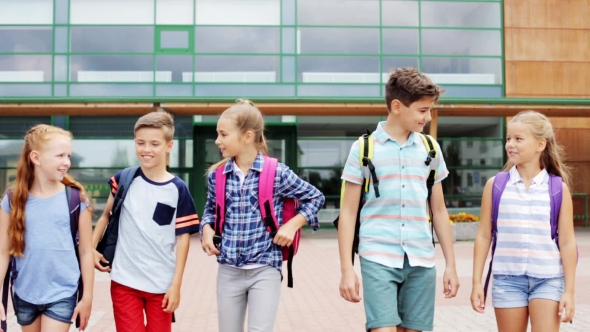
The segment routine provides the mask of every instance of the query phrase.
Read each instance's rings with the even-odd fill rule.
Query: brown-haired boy
[[[416,331],[433,330],[436,272],[434,267],[435,255],[427,210],[428,191],[426,181],[432,169],[436,172],[430,200],[433,214],[433,221],[446,261],[446,270],[443,278],[445,295],[448,299],[456,295],[459,285],[456,272],[450,225],[440,182],[449,174],[441,153],[427,164],[428,150],[418,134],[431,119],[431,109],[442,93],[441,89],[426,76],[414,68],[400,68],[392,72],[386,86],[387,120],[379,123],[371,138],[374,142],[373,163],[379,183],[380,196],[376,197],[373,185],[369,186],[369,192],[364,193],[365,202],[361,209],[360,216],[361,223],[359,251],[367,321],[366,329],[375,332]],[[357,212],[365,172],[360,163],[358,140],[352,147],[342,175],[346,186],[340,213],[338,237],[342,275],[340,286],[340,296],[351,302],[360,302],[359,282],[351,261],[351,257]],[[436,151],[440,151],[438,144],[433,139]]]
[[[119,218],[118,237],[113,261],[109,262],[99,253],[95,251],[95,266],[98,270],[111,272],[111,291],[116,327],[118,332],[133,331],[171,331],[172,314],[179,304],[182,278],[189,248],[190,234],[199,231],[199,221],[193,199],[185,183],[179,178],[166,171],[166,157],[173,147],[174,123],[172,116],[166,112],[158,111],[142,116],[136,123],[134,130],[136,153],[141,166],[136,172],[124,198]],[[122,170],[109,180],[112,194],[108,198],[104,212],[96,224],[93,236],[93,244],[96,248],[107,225],[121,178]],[[110,268],[101,266],[101,262],[110,264]],[[147,319],[147,326],[144,322],[144,312]]]

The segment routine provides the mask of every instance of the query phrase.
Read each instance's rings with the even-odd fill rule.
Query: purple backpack
[[[510,177],[509,172],[499,172],[494,179],[492,194],[492,255],[484,287],[484,303],[487,296],[487,291],[491,275],[493,259],[495,251],[497,238],[497,223],[500,200],[508,181]],[[559,247],[558,236],[558,223],[560,210],[562,202],[562,197],[563,181],[561,177],[550,174],[549,187],[551,213],[550,217],[551,229],[551,237]]]

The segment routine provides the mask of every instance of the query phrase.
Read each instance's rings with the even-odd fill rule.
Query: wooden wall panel
[[[590,21],[588,18],[590,15],[590,0],[504,0],[504,7],[505,27],[545,28],[587,29],[590,29]]]
[[[506,62],[507,74],[511,76],[507,81],[507,97],[514,97],[515,95],[532,97],[542,95],[556,97],[571,97],[586,98],[590,97],[590,62],[515,62]]]
[[[506,51],[505,55],[506,61],[562,61],[581,62],[590,61],[590,30],[550,29],[535,29],[507,28],[505,31],[505,37]]]

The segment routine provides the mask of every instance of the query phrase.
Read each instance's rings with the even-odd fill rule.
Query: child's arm
[[[359,294],[360,290],[360,286],[358,278],[354,270],[352,260],[352,255],[356,218],[360,201],[360,197],[362,188],[361,185],[346,181],[345,187],[345,191],[339,217],[338,226],[338,234],[339,254],[342,274],[339,288],[341,297],[350,302],[359,302],[361,299]]]
[[[95,226],[94,230],[92,234],[92,243],[94,267],[102,272],[106,272],[110,271],[110,267],[101,265],[100,262],[109,263],[96,249],[96,248],[102,237],[109,220],[109,215],[111,211],[113,206],[114,198],[112,194],[108,198],[102,215],[98,220]]]
[[[312,185],[301,179],[285,165],[281,163],[281,178],[277,194],[278,196],[298,199],[300,203],[299,212],[293,219],[288,222],[284,220],[275,237],[273,242],[278,245],[283,246],[287,246],[291,245],[296,232],[307,223],[316,231],[319,227],[319,223],[317,214],[324,204],[325,198],[323,194],[316,188]]]
[[[10,246],[8,234],[9,221],[10,219],[9,215],[4,209],[0,208],[0,275],[3,276],[7,273],[8,266],[10,258],[9,254]],[[5,311],[7,309],[3,307],[2,303],[0,303],[0,318],[2,321],[6,321],[6,315]],[[0,288],[3,292],[2,286]]]
[[[441,246],[446,262],[446,269],[443,278],[444,293],[446,298],[451,298],[456,296],[459,286],[459,281],[457,276],[455,259],[452,236],[451,226],[449,222],[449,215],[445,204],[442,186],[440,182],[432,186],[431,205],[433,213],[433,224]]]
[[[575,277],[577,261],[577,248],[573,223],[573,207],[572,198],[568,186],[564,183],[563,185],[562,200],[558,223],[558,232],[559,236],[558,240],[563,269],[565,284],[564,292],[560,302],[558,315],[561,315],[561,322],[571,322],[575,313],[574,298]],[[566,310],[565,315],[562,314],[564,309]]]
[[[492,240],[492,222],[491,218],[492,214],[492,190],[495,177],[491,177],[487,182],[483,191],[480,218],[480,224],[477,231],[474,247],[471,302],[473,309],[478,312],[483,313],[485,308],[485,296],[482,284],[482,278],[484,267]]]
[[[94,276],[94,249],[92,246],[92,219],[90,209],[86,208],[80,215],[79,220],[79,255],[81,272],[83,284],[83,296],[81,300],[77,305],[72,316],[72,322],[75,322],[76,316],[80,314],[80,330],[84,330],[87,326],[91,312],[93,296]]]
[[[190,235],[188,232],[177,237],[176,259],[176,263],[174,275],[172,283],[162,302],[162,306],[165,312],[172,313],[178,308],[180,301],[180,293],[183,275],[190,245]]]
[[[220,252],[213,242],[213,238],[215,234],[214,228],[213,228],[215,221],[215,213],[216,199],[215,195],[216,191],[215,184],[215,172],[210,172],[208,175],[208,183],[207,200],[205,206],[204,212],[201,223],[201,242],[204,253],[205,251],[209,256],[214,255],[219,255]]]

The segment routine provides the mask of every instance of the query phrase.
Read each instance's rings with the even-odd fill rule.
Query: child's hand
[[[455,297],[458,291],[460,285],[459,282],[457,274],[455,269],[451,269],[447,268],[445,271],[443,278],[443,291],[445,295],[445,298],[451,298]]]
[[[352,269],[342,274],[340,286],[339,288],[341,297],[350,302],[356,303],[360,302],[361,298],[359,294],[360,292],[360,286],[358,278],[354,270]]]
[[[83,297],[81,301],[76,305],[73,315],[71,319],[72,323],[75,323],[78,314],[80,318],[80,331],[84,331],[88,325],[89,318],[91,313],[92,305],[92,300],[89,300]]]
[[[215,232],[211,226],[206,224],[203,228],[203,234],[201,243],[202,245],[203,251],[207,253],[208,256],[215,255],[219,255],[220,253],[219,249],[215,246],[213,239]]]
[[[564,293],[559,304],[559,308],[558,315],[561,316],[561,322],[572,322],[575,311],[574,298],[573,293],[568,292],[564,292]],[[565,310],[565,315],[564,312],[564,308]]]
[[[178,308],[180,300],[180,287],[175,286],[171,286],[168,291],[165,295],[163,300],[162,303],[162,308],[164,308],[164,311],[168,313],[172,313],[173,312]]]
[[[472,308],[476,311],[480,313],[484,313],[485,307],[484,293],[483,286],[480,284],[476,285],[474,285],[472,290],[471,299]]]
[[[107,263],[108,265],[109,262],[105,259],[103,255],[101,254],[96,250],[94,250],[94,264],[95,268],[102,272],[108,272],[111,270],[109,266],[104,266],[100,263],[102,262]]]
[[[278,245],[283,247],[287,247],[291,245],[294,239],[296,233],[298,229],[293,227],[292,224],[296,224],[294,223],[287,223],[282,226],[279,229],[274,237],[273,242],[274,243]]]

